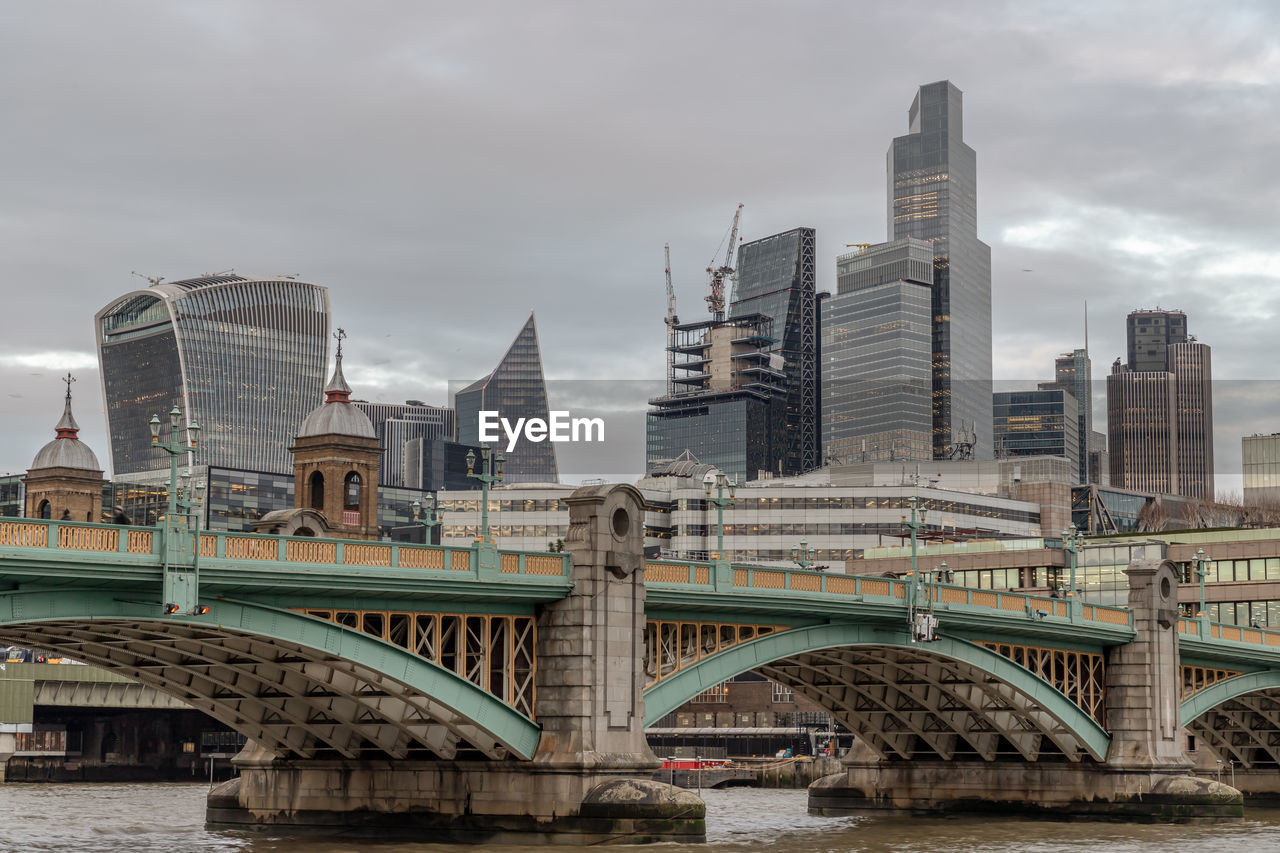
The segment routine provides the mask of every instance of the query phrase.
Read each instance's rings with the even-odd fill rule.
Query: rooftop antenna
[[[154,277],[145,275],[136,271],[132,271],[133,275],[143,278],[149,282],[152,286],[156,286],[164,280],[164,277]]]
[[[1084,300],[1084,346],[1086,358],[1088,357],[1088,352],[1089,348],[1088,341],[1088,310],[1087,297]]]

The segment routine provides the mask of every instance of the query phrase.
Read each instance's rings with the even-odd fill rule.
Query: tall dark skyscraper
[[[762,314],[771,318],[775,343],[772,350],[781,354],[784,363],[786,395],[782,475],[797,474],[821,466],[819,347],[815,265],[815,229],[798,228],[741,245],[738,253],[737,282],[729,309],[730,319],[753,314]]]
[[[495,411],[512,423],[518,418],[538,418],[549,421],[549,407],[534,316],[532,313],[492,373],[457,392],[454,398],[458,441],[470,445],[479,445],[479,412]],[[558,483],[558,470],[554,444],[547,440],[534,442],[521,438],[510,453],[500,447],[506,458],[504,483]]]
[[[984,459],[992,457],[992,342],[990,248],[976,237],[976,154],[962,138],[962,92],[947,80],[921,86],[909,110],[909,134],[894,139],[887,153],[888,233],[890,241],[912,236],[932,242],[934,255],[933,310],[933,455],[943,457],[974,434],[973,457]]]
[[[1108,379],[1108,426],[1112,485],[1196,497],[1214,497],[1214,486],[1211,348],[1189,336],[1184,312],[1156,310],[1131,311],[1126,320],[1128,363],[1122,366],[1118,359]],[[1173,407],[1166,416],[1165,396]]]
[[[294,460],[288,450],[302,421],[313,408],[325,384],[329,325],[329,295],[325,287],[289,279],[220,275],[157,284],[119,296],[95,315],[95,327],[113,470],[116,475],[168,470],[168,457],[154,450],[147,424],[153,413],[163,417],[176,404],[187,421],[202,426],[198,464],[276,473],[292,473]]]

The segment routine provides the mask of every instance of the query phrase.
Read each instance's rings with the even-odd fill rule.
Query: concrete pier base
[[[206,820],[211,827],[300,831],[374,831],[426,842],[557,844],[634,843],[659,841],[698,842],[705,840],[705,805],[691,792],[647,779],[618,778],[617,773],[543,771],[527,763],[289,761],[240,762],[241,776],[215,788],[209,795]]]
[[[1049,763],[912,761],[849,765],[845,771],[819,779],[809,787],[809,811],[813,814],[833,816],[870,811],[970,811],[1035,814],[1051,817],[1082,817],[1179,822],[1229,819],[1243,817],[1243,796],[1233,787],[1181,771],[1167,773],[1114,770],[1098,765]]]

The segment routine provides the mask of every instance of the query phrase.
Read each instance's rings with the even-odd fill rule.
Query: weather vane
[[[342,355],[342,341],[348,336],[344,329],[338,328],[333,336],[338,342],[336,356],[340,359]]]
[[[76,381],[70,372],[69,372],[63,380],[67,386],[66,397],[69,399],[71,396],[71,384]]]

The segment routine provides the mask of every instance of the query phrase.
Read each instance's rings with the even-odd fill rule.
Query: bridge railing
[[[201,531],[199,535],[199,558],[224,562],[274,563],[282,567],[294,564],[397,568],[479,576],[481,567],[476,547],[462,547],[242,533]],[[159,556],[162,545],[160,529],[34,519],[0,520],[0,546]],[[515,575],[534,581],[562,581],[570,576],[569,554],[499,550],[496,577]]]
[[[885,600],[924,605],[958,606],[1015,613],[1034,618],[1052,617],[1120,626],[1131,627],[1132,615],[1128,609],[1027,594],[974,588],[930,581],[912,589],[914,580],[831,573],[798,569],[733,565],[717,574],[715,563],[652,560],[646,562],[645,575],[646,585],[697,588],[720,592],[726,591],[775,594],[782,592],[821,594],[860,600]]]
[[[1231,624],[1212,622],[1208,618],[1180,617],[1178,629],[1181,634],[1204,640],[1215,640],[1280,648],[1280,630],[1258,627],[1248,627]]]

